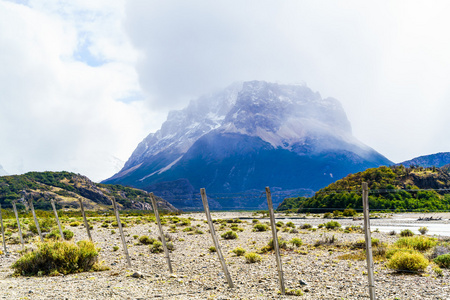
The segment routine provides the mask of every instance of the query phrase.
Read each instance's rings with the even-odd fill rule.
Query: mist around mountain
[[[406,167],[414,166],[429,167],[441,167],[445,165],[450,164],[450,152],[441,152],[434,154],[426,155],[418,157],[400,163],[397,165],[403,165]]]
[[[208,197],[214,209],[265,208],[265,198],[255,197],[268,185],[275,191],[309,194],[344,176],[373,167],[393,164],[388,159],[352,136],[351,126],[339,101],[333,98],[324,98],[304,85],[286,85],[261,81],[252,81],[234,84],[223,90],[193,100],[185,109],[170,112],[167,119],[157,132],[149,134],[138,146],[121,171],[103,182],[121,184],[140,188],[162,196],[177,207],[201,207],[199,189],[204,187],[209,194],[228,193],[247,193],[246,197]]]

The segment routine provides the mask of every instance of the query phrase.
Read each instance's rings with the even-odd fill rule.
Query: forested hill
[[[371,210],[423,211],[450,210],[450,173],[444,169],[432,167],[426,168],[413,166],[408,168],[401,165],[399,166],[372,168],[365,171],[350,175],[329,185],[315,193],[314,197],[308,198],[302,197],[285,199],[279,206],[277,210],[297,210],[301,212],[324,212],[338,210],[342,210],[346,208],[362,209],[361,192],[362,182],[367,182],[369,186],[369,202]]]
[[[65,208],[79,208],[79,203],[78,199],[83,199],[83,203],[86,209],[111,209],[112,205],[111,198],[114,197],[121,209],[129,209],[152,210],[151,201],[147,192],[133,188],[126,187],[119,185],[98,184],[93,182],[86,177],[78,174],[67,172],[30,172],[22,175],[4,176],[0,176],[0,203],[3,208],[12,208],[12,201],[22,199],[24,190],[26,199],[33,198],[34,208],[41,209],[51,209],[51,199],[54,199],[58,209]],[[176,211],[178,210],[162,198],[156,197],[157,204],[160,209],[167,211]],[[25,206],[28,204],[24,201],[19,201],[17,206]]]

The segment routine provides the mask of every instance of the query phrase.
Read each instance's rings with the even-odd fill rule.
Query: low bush
[[[417,252],[410,253],[406,252],[399,251],[394,254],[388,262],[387,265],[388,268],[393,269],[400,272],[405,271],[411,271],[415,272],[424,270],[429,264],[429,261],[421,253]]]
[[[417,230],[423,235],[424,235],[429,231],[428,228],[424,226],[425,227],[421,227]]]
[[[349,217],[355,216],[357,214],[356,210],[355,210],[351,208],[347,208],[349,209],[345,209],[343,212],[343,215]]]
[[[150,251],[153,253],[160,253],[164,251],[163,249],[162,242],[158,241],[154,241],[154,242],[150,247]]]
[[[154,243],[156,239],[152,238],[149,237],[145,235],[140,237],[139,238],[139,242],[142,244],[146,245],[150,245]]]
[[[290,243],[297,247],[301,246],[303,243],[301,239],[299,238],[292,238],[290,241]]]
[[[210,246],[208,250],[211,252],[216,252],[217,251],[215,246],[211,246],[211,248]]]
[[[229,239],[237,239],[238,237],[237,233],[232,231],[228,231],[224,233],[220,236],[223,238],[228,240]]]
[[[336,229],[341,227],[341,224],[339,222],[335,221],[330,221],[326,223],[325,222],[325,227],[328,229]]]
[[[231,251],[235,254],[237,255],[235,256],[241,256],[245,254],[246,250],[241,247],[238,247],[236,248]]]
[[[307,223],[306,223],[302,225],[301,224],[300,229],[308,229],[312,228],[312,225]]]
[[[246,253],[245,256],[244,256],[247,263],[253,263],[260,262],[262,259],[260,255],[256,253],[252,252],[248,252],[250,253]]]
[[[436,240],[432,238],[421,236],[416,236],[412,237],[404,237],[397,240],[394,245],[401,248],[404,248],[417,250],[422,252],[426,251],[430,249],[436,245]]]
[[[68,229],[64,229],[63,231],[64,239],[67,240],[71,240],[73,238],[74,234],[73,232]]]
[[[92,241],[80,241],[76,244],[64,241],[50,241],[43,243],[39,243],[37,250],[25,254],[15,262],[12,266],[15,275],[37,276],[48,275],[67,274],[93,270],[99,270],[102,268],[97,264],[98,258],[98,250]]]
[[[450,268],[450,253],[448,254],[444,254],[437,257],[433,260],[439,267],[444,268]]]
[[[254,228],[254,231],[261,232],[266,231],[268,230],[268,226],[266,224],[258,223],[256,224],[255,224],[253,228]]]
[[[433,259],[441,255],[450,253],[450,246],[445,246],[439,245],[434,248],[432,254],[431,252],[430,258]]]
[[[407,229],[405,229],[401,231],[400,234],[401,237],[407,237],[414,236],[414,234],[411,230]]]
[[[70,226],[75,227],[79,226],[82,224],[78,221],[72,221],[74,222],[69,223]]]
[[[286,225],[288,227],[295,228],[295,224],[294,223],[290,221],[291,222],[287,222]]]

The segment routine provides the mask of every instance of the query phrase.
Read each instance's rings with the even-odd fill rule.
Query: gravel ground
[[[9,255],[0,255],[0,299],[295,299],[369,299],[365,261],[339,260],[338,256],[348,253],[348,249],[337,247],[312,248],[315,242],[334,235],[339,245],[364,239],[364,234],[322,230],[313,231],[301,230],[297,233],[278,232],[280,236],[289,241],[294,237],[301,238],[304,244],[300,247],[281,251],[286,289],[301,289],[304,296],[284,296],[277,294],[279,287],[275,256],[273,253],[261,254],[263,260],[258,263],[248,264],[243,257],[237,256],[231,251],[239,246],[250,252],[255,252],[267,244],[271,236],[271,231],[253,232],[252,213],[213,213],[213,219],[241,218],[245,222],[238,225],[244,229],[236,240],[225,240],[219,236],[224,232],[216,223],[216,228],[222,250],[235,288],[229,288],[216,253],[210,253],[208,249],[213,243],[203,214],[193,214],[180,216],[194,218],[191,227],[202,230],[205,234],[191,234],[182,231],[183,227],[177,227],[178,231],[170,234],[176,249],[170,253],[174,274],[169,274],[164,254],[154,254],[149,251],[149,246],[139,244],[133,236],[149,235],[156,238],[158,233],[156,224],[150,223],[134,225],[124,228],[132,265],[131,269],[127,265],[123,252],[119,232],[111,233],[111,229],[100,227],[101,223],[95,223],[91,233],[94,241],[101,249],[100,258],[111,270],[100,272],[93,272],[51,277],[12,277],[11,264],[19,258],[20,245],[8,245]],[[444,277],[436,277],[430,265],[424,274],[397,274],[386,268],[384,262],[375,262],[375,282],[377,299],[450,299],[449,270],[443,269]],[[379,232],[373,232],[372,237],[384,242],[393,243],[398,237]],[[75,241],[87,238],[84,227],[70,227],[75,234]],[[316,225],[327,221],[325,219],[295,219],[297,224],[307,223]],[[344,227],[348,224],[355,225],[358,221],[347,220],[338,220]],[[113,246],[120,246],[118,251],[113,250]],[[169,228],[169,224],[163,227],[166,232]],[[393,222],[390,218],[383,222]]]

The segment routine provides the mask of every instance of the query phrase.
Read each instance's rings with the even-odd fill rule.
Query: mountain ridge
[[[82,199],[86,209],[98,209],[103,210],[112,208],[112,198],[114,198],[121,209],[153,210],[147,192],[133,188],[116,185],[108,185],[95,183],[85,176],[78,174],[67,172],[48,172],[30,172],[20,175],[0,176],[0,203],[4,209],[12,207],[11,201],[19,200],[19,205],[28,205],[25,201],[21,200],[25,194],[26,198],[31,197],[35,202],[34,206],[38,209],[52,209],[49,199],[54,199],[57,207],[66,209],[77,208],[79,207],[78,199]],[[156,196],[157,207],[160,209],[173,212],[179,211],[165,200]]]

